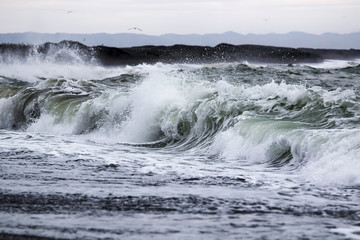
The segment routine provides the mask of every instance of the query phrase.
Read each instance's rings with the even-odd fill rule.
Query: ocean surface
[[[14,57],[13,61],[0,59],[0,235],[4,238],[17,236],[29,239],[44,237],[52,239],[360,239],[360,61],[326,61],[320,64],[252,64],[244,62],[209,64],[163,64],[110,67],[99,66],[95,60],[85,62],[74,50],[63,49],[44,58],[33,56],[23,59]]]

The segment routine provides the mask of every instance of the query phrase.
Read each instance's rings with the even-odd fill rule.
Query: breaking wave
[[[293,172],[302,176],[308,181],[324,184],[334,183],[349,185],[360,184],[359,170],[360,142],[360,104],[358,82],[354,87],[338,86],[339,76],[348,75],[347,84],[358,81],[358,65],[328,69],[300,65],[264,66],[241,63],[206,65],[171,65],[161,64],[116,68],[107,68],[85,64],[75,64],[73,69],[68,69],[68,65],[57,65],[57,71],[45,72],[49,65],[36,63],[41,67],[31,72],[16,73],[12,70],[2,70],[0,80],[0,128],[34,132],[49,132],[59,134],[82,135],[100,141],[166,149],[170,151],[194,151],[211,156],[215,156],[224,161],[238,161],[244,164],[260,164],[270,168]],[[32,63],[26,63],[30,70]]]

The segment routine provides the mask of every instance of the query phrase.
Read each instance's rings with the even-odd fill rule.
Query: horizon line
[[[246,33],[246,34],[233,31],[228,31],[221,33],[166,33],[158,35],[154,34],[152,34],[129,32],[109,33],[105,32],[83,33],[61,32],[48,33],[46,32],[24,31],[26,32],[12,32],[0,33],[1,34],[25,34],[29,33],[34,34],[47,34],[52,35],[63,34],[84,35],[94,35],[98,34],[117,35],[121,34],[136,35],[156,36],[173,35],[183,36],[190,35],[196,35],[200,36],[211,35],[221,35],[230,33],[235,34],[246,36],[251,35],[282,35],[298,33],[310,35],[319,36],[330,34],[335,35],[344,35],[355,34],[360,33],[360,31],[354,32],[344,33],[328,32],[318,33],[320,34],[315,33],[311,33],[300,31],[293,31],[282,33],[271,32],[267,33]]]

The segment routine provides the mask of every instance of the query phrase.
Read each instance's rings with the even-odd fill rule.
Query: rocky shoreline
[[[255,45],[242,45],[220,44],[214,47],[202,46],[179,45],[167,46],[145,46],[126,48],[119,48],[103,46],[99,46],[89,47],[78,42],[68,41],[64,41],[57,43],[46,43],[39,45],[11,44],[0,44],[0,60],[7,61],[15,56],[21,60],[35,54],[39,56],[48,56],[54,53],[59,61],[66,61],[66,56],[59,55],[59,50],[64,49],[68,49],[76,51],[83,60],[88,61],[94,59],[102,65],[107,66],[135,65],[144,63],[153,64],[158,62],[167,63],[191,63],[195,64],[200,63],[207,63],[245,61],[252,63],[274,63],[285,64],[308,63],[317,63],[322,62],[326,59],[349,60],[360,58],[360,50],[353,49],[347,50],[296,48],[291,48],[267,46]]]

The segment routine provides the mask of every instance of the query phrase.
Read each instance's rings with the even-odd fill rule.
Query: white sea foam
[[[0,56],[0,76],[3,76],[29,82],[36,82],[43,78],[59,78],[83,80],[103,79],[106,78],[120,75],[127,71],[125,67],[104,67],[98,64],[95,59],[83,59],[82,54],[77,50],[64,47],[64,48],[50,50],[46,55],[39,54],[35,48],[32,54],[29,55],[22,58],[15,56]]]
[[[346,226],[344,227],[340,227],[333,229],[331,229],[331,232],[337,233],[343,235],[348,239],[360,240],[360,227],[356,226]]]
[[[311,144],[314,140],[321,141],[321,144],[317,144],[316,148],[311,148],[311,157],[304,168],[302,169],[301,173],[308,179],[319,184],[333,184],[356,185],[360,185],[360,174],[359,176],[360,163],[359,159],[360,153],[360,132],[357,128],[353,130],[333,130],[317,132],[315,136],[309,140]]]
[[[356,129],[352,130],[314,130],[308,129],[303,126],[288,122],[260,121],[246,120],[238,123],[235,127],[223,132],[216,137],[211,149],[210,153],[217,154],[226,159],[238,160],[243,162],[275,164],[271,161],[284,156],[287,152],[291,153],[290,167],[295,167],[301,176],[308,181],[323,185],[335,184],[354,185],[360,184],[360,177],[358,173],[360,166],[360,162],[358,156],[360,156],[360,131]]]
[[[40,118],[33,123],[27,128],[27,132],[42,132],[60,134],[68,135],[74,133],[74,125],[73,125],[69,122],[62,121],[61,123],[58,122],[55,117],[49,114],[42,114]]]
[[[164,71],[161,69],[152,73],[137,86],[131,90],[129,94],[113,102],[109,107],[110,111],[110,115],[122,115],[125,109],[129,111],[128,116],[125,120],[119,127],[117,139],[126,142],[144,142],[156,140],[160,131],[166,132],[170,134],[174,132],[174,122],[178,116],[173,119],[167,117],[174,113],[177,114],[182,110],[186,111],[187,107],[190,107],[193,102],[210,92],[201,84],[192,84],[181,78],[175,77],[174,75],[166,73],[168,69]],[[160,65],[161,68],[166,66]]]
[[[0,75],[28,82],[37,82],[44,78],[63,78],[68,79],[87,80],[100,79],[112,77],[120,75],[124,72],[124,68],[120,67],[116,68],[106,68],[101,66],[89,64],[80,65],[64,64],[57,64],[44,62],[42,63],[35,63],[25,64],[21,63],[7,64],[6,65],[2,64],[0,66]]]
[[[351,61],[347,60],[325,60],[325,61],[321,63],[311,64],[304,64],[315,68],[330,69],[334,69],[350,67],[356,66],[360,64],[360,59],[356,59]]]

